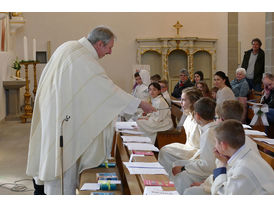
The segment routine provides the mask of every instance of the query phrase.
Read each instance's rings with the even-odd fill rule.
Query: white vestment
[[[170,129],[173,127],[173,123],[171,117],[171,111],[168,104],[161,95],[156,96],[158,97],[152,99],[152,106],[156,109],[161,109],[157,111],[147,115],[149,115],[148,120],[144,119],[139,119],[136,121],[139,128],[139,129],[145,133],[145,136],[147,136],[151,138],[152,144],[154,144],[156,139],[157,133],[159,131],[165,131]]]
[[[258,154],[252,149],[247,145],[243,145],[229,160],[227,164],[227,169],[226,173],[223,172],[216,177],[212,185],[211,190],[211,194],[230,195],[264,195],[269,194],[274,195],[274,174],[273,170],[267,162]]]
[[[186,188],[190,187],[191,184],[195,182],[200,182],[205,180],[212,172],[216,168],[215,163],[216,158],[213,152],[215,145],[215,134],[214,129],[218,123],[216,122],[211,122],[202,127],[201,128],[202,133],[200,137],[200,156],[198,159],[190,160],[178,160],[173,163],[173,167],[176,166],[185,166],[185,171],[179,173],[175,176],[173,176],[174,181],[176,189],[180,194],[183,194]]]
[[[185,144],[177,143],[172,143],[165,146],[161,148],[159,154],[158,159],[160,163],[165,169],[171,178],[172,176],[172,167],[173,163],[177,160],[187,160],[191,158],[194,159],[198,156],[200,145],[200,137],[201,131],[199,126],[192,115],[190,113],[185,120],[183,125],[185,130],[186,136],[186,142]]]
[[[211,188],[213,181],[213,172],[200,186],[196,187],[191,187],[186,189],[184,194],[197,195],[211,194]],[[247,136],[245,138],[245,145],[250,148],[256,153],[259,155],[260,155],[257,145],[252,139]],[[220,160],[216,159],[215,164],[215,168],[220,167]]]
[[[40,181],[50,181],[55,180],[60,177],[61,173],[60,164],[60,127],[63,120],[68,114],[71,117],[68,122],[64,122],[63,131],[64,142],[63,151],[65,172],[79,162],[77,174],[80,174],[84,169],[96,167],[102,163],[110,153],[113,135],[114,132],[112,123],[119,113],[124,110],[135,112],[140,102],[140,101],[122,90],[113,83],[107,75],[102,67],[98,62],[98,56],[96,50],[86,38],[83,38],[78,41],[70,41],[63,44],[55,51],[43,72],[40,79],[36,96],[31,127],[27,167],[27,175],[31,176]],[[127,107],[136,107],[135,111]]]

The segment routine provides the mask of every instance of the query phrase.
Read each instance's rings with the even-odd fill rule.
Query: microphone
[[[63,166],[63,126],[64,122],[69,120],[70,118],[70,116],[68,115],[66,115],[65,120],[64,118],[61,124],[61,128],[60,143],[60,150],[61,166],[61,194],[64,195],[64,181]]]
[[[60,142],[60,146],[62,149],[63,145],[63,126],[64,122],[69,120],[70,118],[70,116],[68,115],[66,115],[65,120],[64,118],[61,124],[61,129]]]

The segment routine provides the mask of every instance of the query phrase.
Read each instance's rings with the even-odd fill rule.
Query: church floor
[[[24,180],[17,183],[22,184],[27,187],[29,191],[19,192],[15,192],[3,187],[7,187],[11,188],[15,185],[8,185],[0,186],[0,195],[33,195],[33,187],[32,182],[30,177],[26,176],[26,168],[28,149],[29,138],[30,128],[30,123],[26,123],[24,124],[18,121],[5,121],[0,123],[0,185],[7,183],[13,183],[19,180]]]

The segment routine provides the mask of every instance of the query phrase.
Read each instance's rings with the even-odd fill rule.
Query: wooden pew
[[[249,137],[255,141],[258,146],[259,151],[263,159],[270,164],[270,165],[274,170],[274,155],[273,157],[274,151],[274,145],[268,144],[267,143],[256,140],[253,138],[268,138],[265,136],[249,135]]]
[[[119,135],[121,134],[117,134],[117,141],[116,160],[117,166],[118,166],[122,182],[124,189],[124,194],[131,195],[142,195],[144,191],[145,186],[143,180],[144,182],[144,179],[152,180],[156,180],[165,182],[169,182],[169,179],[167,175],[130,175],[128,171],[128,170],[123,163],[124,162],[128,162],[130,157],[131,153],[123,144],[122,140]],[[145,156],[143,157],[135,157],[134,156],[133,161],[146,162],[157,162],[157,160],[155,156]],[[163,187],[163,190],[177,190],[173,187]]]
[[[172,102],[171,107],[171,114],[173,122],[174,128],[170,130],[159,132],[157,134],[155,145],[157,147],[160,149],[164,146],[168,144],[170,144],[176,142],[184,144],[186,141],[186,136],[185,131],[183,127],[179,130],[175,129],[177,126],[177,122],[179,122],[183,114],[183,113],[181,110],[181,105],[178,103],[176,103]]]
[[[158,132],[157,135],[155,143],[155,146],[160,149],[164,146],[168,144],[174,143],[176,142],[180,143],[185,144],[186,140],[186,136],[184,128],[182,126],[181,131],[179,131],[175,129],[170,130],[161,132]]]
[[[138,177],[137,179],[136,175],[130,175],[123,162],[128,162],[130,157],[128,153],[128,152],[124,146],[121,138],[119,133],[116,133],[116,137],[117,147],[115,155],[116,163],[119,170],[120,175],[123,186],[123,194],[128,195],[141,195],[143,194],[143,190],[142,192],[140,184]]]
[[[274,157],[260,150],[259,151],[263,159],[274,169]]]

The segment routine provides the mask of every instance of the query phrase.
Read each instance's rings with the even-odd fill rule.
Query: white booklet
[[[157,174],[159,174],[168,175],[166,171],[164,170],[166,169],[152,168],[126,168],[128,169],[130,174],[154,174],[152,175]]]
[[[176,191],[164,191],[161,186],[145,186],[143,195],[178,195],[180,194]]]
[[[123,140],[123,142],[140,142],[147,143],[151,143],[151,139],[149,137],[139,136],[121,136],[121,137]]]
[[[137,134],[142,135],[144,134],[144,132],[132,130],[121,130],[118,132],[120,132],[124,134],[124,133],[128,134],[132,134],[139,135]]]
[[[159,162],[123,162],[129,171],[130,174],[161,174],[168,175],[164,168],[163,167]]]
[[[138,128],[137,123],[135,122],[116,122],[116,128],[117,132],[119,130],[132,130],[136,128]]]
[[[96,183],[84,183],[80,190],[82,191],[87,190],[99,190],[100,188],[100,184]]]
[[[263,136],[267,136],[265,132],[257,131],[259,130],[244,130],[246,135],[256,135]]]
[[[150,168],[159,169],[163,169],[163,166],[158,162],[123,162],[126,167],[129,168]]]
[[[252,129],[251,126],[244,124],[242,124],[243,128],[246,129]]]
[[[128,150],[137,150],[148,151],[152,151],[159,152],[159,149],[152,144],[144,143],[124,143],[124,145],[128,147]]]
[[[266,138],[252,138],[255,140],[267,143],[268,144],[274,145],[274,139]]]

